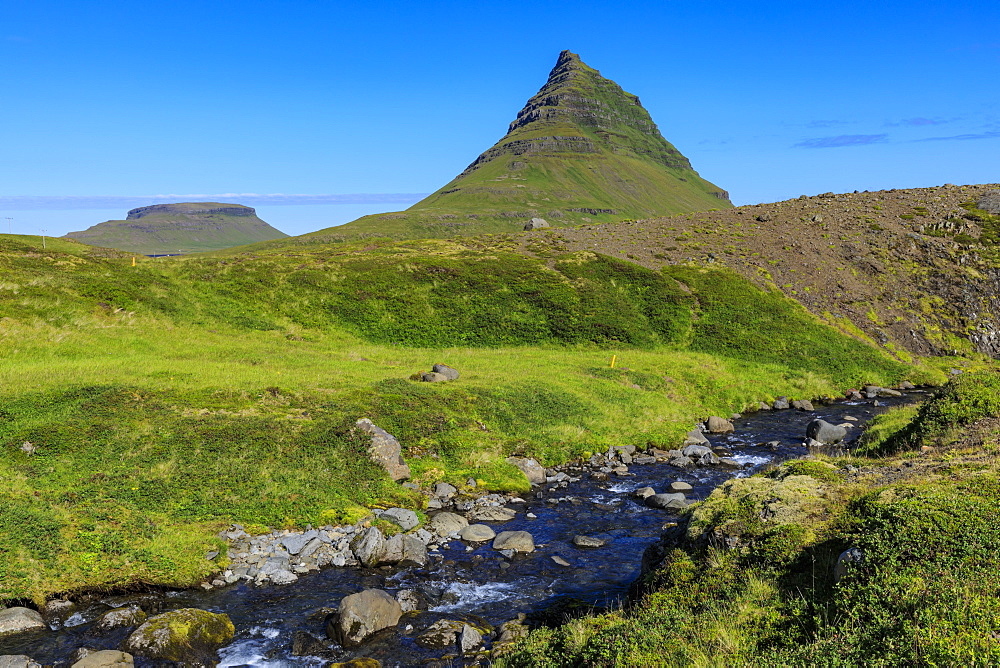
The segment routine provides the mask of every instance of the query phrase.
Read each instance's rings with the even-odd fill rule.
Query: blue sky
[[[123,215],[139,201],[170,201],[175,196],[236,194],[226,199],[257,206],[264,219],[290,234],[311,231],[371,212],[405,208],[407,199],[385,194],[429,193],[445,183],[503,135],[519,108],[541,86],[559,51],[568,48],[641,99],[666,137],[682,151],[704,177],[728,190],[738,205],[821,192],[1000,181],[1000,3],[991,0],[936,2],[604,2],[328,2],[94,1],[0,0],[0,220],[11,216],[13,231],[62,233]],[[287,198],[263,195],[381,195],[289,206]]]

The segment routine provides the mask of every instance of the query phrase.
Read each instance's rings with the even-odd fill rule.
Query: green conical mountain
[[[288,236],[260,219],[253,208],[241,205],[210,202],[161,204],[129,210],[126,220],[106,221],[79,232],[72,232],[64,236],[92,245],[113,248],[141,254],[169,254],[214,251],[241,245],[284,238]]]
[[[445,186],[403,212],[366,216],[348,224],[314,233],[320,236],[383,235],[401,237],[443,237],[455,234],[520,231],[528,220],[537,216],[558,227],[731,207],[727,192],[700,177],[688,160],[664,138],[638,98],[581,61],[577,55],[563,50],[544,87],[520,110],[505,136]]]

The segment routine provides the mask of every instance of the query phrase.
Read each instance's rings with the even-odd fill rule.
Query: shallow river
[[[331,568],[303,576],[291,585],[258,587],[243,583],[210,591],[188,590],[145,595],[144,606],[158,612],[181,607],[196,607],[228,614],[237,628],[234,642],[221,650],[221,666],[323,666],[330,660],[292,654],[292,639],[299,630],[324,639],[322,607],[335,606],[342,597],[365,588],[416,589],[431,601],[430,610],[404,617],[397,632],[384,632],[358,650],[338,657],[342,661],[357,655],[380,659],[385,666],[419,665],[454,650],[427,650],[416,645],[413,638],[438,619],[458,619],[474,614],[496,626],[520,613],[538,612],[565,596],[602,606],[613,606],[626,594],[629,584],[638,576],[642,553],[673,517],[666,511],[649,509],[631,498],[631,491],[647,485],[662,493],[672,481],[686,481],[695,488],[688,499],[699,500],[734,473],[714,467],[682,471],[665,464],[632,465],[628,476],[612,476],[608,483],[584,479],[564,488],[527,496],[527,504],[517,504],[517,518],[492,527],[497,530],[526,530],[533,535],[538,550],[507,560],[486,543],[472,550],[456,539],[426,569],[381,569]],[[879,399],[878,408],[870,402],[838,402],[807,413],[790,410],[757,413],[734,421],[737,433],[724,436],[708,435],[713,444],[730,448],[736,460],[751,467],[735,475],[746,476],[771,462],[807,454],[803,444],[806,423],[817,416],[839,425],[846,416],[857,417],[859,426],[886,407],[920,399],[919,391],[902,398]],[[0,639],[0,654],[26,654],[45,664],[66,665],[71,653],[80,646],[96,649],[117,648],[130,631],[122,630],[103,635],[93,633],[93,622],[109,609],[143,597],[138,596],[110,598],[84,605],[57,630]],[[597,549],[576,548],[570,541],[579,534],[607,539],[607,545]],[[560,556],[571,565],[558,565],[551,557]],[[761,444],[778,440],[777,451]],[[452,665],[447,659],[437,665]]]

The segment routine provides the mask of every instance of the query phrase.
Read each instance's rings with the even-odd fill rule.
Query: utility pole
[[[14,219],[11,217],[5,217],[5,219],[8,223],[8,233],[12,235],[12,222],[10,222]]]
[[[45,236],[47,232],[47,229],[40,229],[40,230],[42,234],[43,250],[47,249],[46,248],[46,238]]]

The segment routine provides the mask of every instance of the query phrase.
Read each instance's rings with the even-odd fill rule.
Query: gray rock
[[[399,566],[410,567],[422,567],[427,565],[428,561],[427,549],[426,544],[417,537],[412,535],[404,535],[402,538],[402,557],[399,562]]]
[[[827,445],[839,443],[847,436],[847,429],[827,422],[821,419],[814,419],[807,425],[806,436],[819,442]]]
[[[708,440],[700,430],[696,429],[688,432],[682,445],[682,446],[693,445],[705,445],[710,444]]]
[[[853,547],[846,550],[839,555],[834,567],[834,583],[839,582],[847,573],[852,566],[861,564],[864,560],[864,552],[859,548]]]
[[[689,469],[694,467],[695,465],[694,461],[690,458],[683,456],[671,458],[668,463],[672,466],[683,469]]]
[[[270,579],[273,584],[278,585],[286,585],[297,581],[298,577],[295,573],[287,569],[279,569],[270,574]]]
[[[685,494],[693,491],[693,487],[689,483],[680,481],[674,481],[669,486],[669,490],[672,492]]]
[[[534,485],[546,483],[546,478],[545,469],[535,460],[531,458],[526,458],[512,457],[507,459],[508,462],[513,464],[525,474],[530,484]]]
[[[769,411],[772,409],[770,405],[764,402],[759,402],[758,409],[761,411]]]
[[[902,381],[898,386],[898,390],[912,390],[917,389],[915,385],[908,381]]]
[[[493,506],[474,509],[469,515],[469,518],[474,521],[483,522],[505,522],[516,518],[516,511],[503,507]]]
[[[797,410],[803,411],[810,412],[815,410],[812,403],[808,400],[796,400],[792,402],[791,407]]]
[[[523,531],[504,531],[497,535],[492,545],[495,550],[514,550],[518,552],[529,553],[535,550],[533,538],[530,533]]]
[[[446,512],[442,512],[435,515],[429,522],[430,528],[439,536],[447,536],[458,532],[469,524],[467,519],[454,513]]]
[[[395,564],[402,560],[403,556],[403,534],[397,534],[386,539],[385,544],[385,551],[383,556],[381,562],[387,564]]]
[[[399,525],[405,532],[411,530],[419,525],[419,519],[416,513],[412,510],[395,507],[388,509],[379,517]]]
[[[782,410],[790,408],[788,397],[782,396],[776,399],[773,405],[773,410]]]
[[[463,654],[469,654],[480,648],[483,642],[482,634],[470,625],[465,624],[459,636],[459,648]]]
[[[421,382],[445,382],[449,380],[448,377],[443,374],[434,372],[426,372],[421,374]]]
[[[728,457],[720,457],[718,463],[718,464],[724,468],[731,469],[739,469],[743,468],[741,464],[736,460]]]
[[[320,534],[317,530],[314,529],[300,534],[293,534],[282,537],[280,541],[290,555],[297,555],[305,546],[308,543]]]
[[[41,668],[41,664],[35,661],[26,655],[0,655],[0,668]]]
[[[548,222],[544,219],[540,218],[531,218],[529,222],[525,223],[523,230],[530,231],[540,229],[549,228],[550,226]]]
[[[415,590],[409,589],[398,590],[395,598],[400,605],[403,613],[418,611],[426,607],[423,599],[419,593]]]
[[[653,495],[657,492],[651,487],[647,486],[635,490],[633,493],[633,497],[641,500]]]
[[[427,649],[444,649],[455,645],[466,624],[463,622],[454,620],[440,619],[434,623],[423,632],[415,638],[416,644]]]
[[[981,209],[991,214],[995,215],[1000,214],[1000,190],[991,190],[984,194],[977,202],[977,208]]]
[[[645,505],[652,508],[669,510],[674,511],[682,510],[687,507],[688,503],[685,498],[685,495],[680,493],[663,493],[650,496],[645,499]]]
[[[446,500],[450,499],[457,494],[457,488],[450,484],[445,482],[440,482],[436,484],[434,494],[439,498]]]
[[[471,524],[459,530],[459,535],[461,539],[470,542],[483,542],[493,540],[496,536],[496,532],[490,527],[484,524]]]
[[[878,396],[885,397],[902,397],[903,393],[899,391],[893,389],[887,388],[880,388],[878,392]]]
[[[353,539],[350,543],[351,550],[360,563],[368,567],[373,567],[378,565],[383,560],[386,549],[384,536],[377,527],[373,526],[366,529],[360,534]]]
[[[732,423],[724,418],[716,416],[710,416],[706,423],[707,430],[711,433],[718,434],[733,433],[735,429]]]
[[[39,630],[47,630],[48,628],[39,612],[25,607],[12,607],[6,609],[0,610],[0,636],[10,635]]]
[[[432,372],[440,374],[446,377],[449,381],[458,380],[460,373],[454,368],[444,364],[439,363],[433,365]]]
[[[401,446],[396,438],[376,425],[369,418],[364,418],[357,421],[355,429],[370,436],[369,453],[373,460],[385,469],[392,479],[397,481],[408,479],[411,475],[410,469],[401,456]]]
[[[114,609],[104,614],[95,625],[95,630],[99,632],[105,632],[117,628],[138,626],[147,620],[147,614],[137,605],[128,605],[123,607]]]
[[[41,607],[40,612],[45,620],[51,622],[52,620],[61,621],[70,615],[75,608],[75,604],[71,601],[63,599],[51,599]]]
[[[566,567],[572,566],[569,562],[560,556],[558,555],[552,555],[551,560],[558,565]]]
[[[602,547],[606,544],[605,540],[599,538],[581,535],[576,535],[573,539],[573,544],[578,547],[585,548],[598,548]]]
[[[399,602],[386,592],[379,589],[370,589],[343,597],[338,607],[338,613],[327,622],[326,632],[328,636],[346,648],[352,648],[362,644],[367,638],[381,630],[395,626],[402,615],[402,609]]]
[[[682,452],[684,457],[695,458],[701,458],[714,453],[710,447],[702,445],[689,445],[684,448]]]

